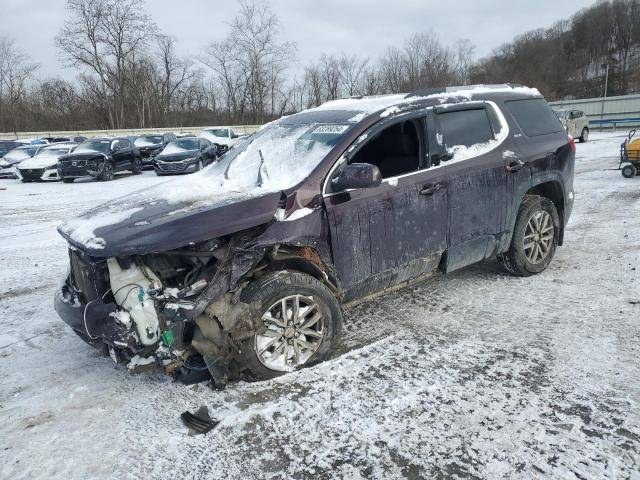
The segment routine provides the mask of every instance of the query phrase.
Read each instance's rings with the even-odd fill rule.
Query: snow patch
[[[143,207],[137,207],[124,210],[105,213],[88,218],[83,218],[73,219],[66,222],[61,226],[61,230],[76,242],[90,249],[105,249],[106,243],[103,238],[96,236],[95,232],[97,229],[120,223],[143,209]]]
[[[314,212],[314,209],[306,208],[302,208],[295,211],[289,216],[285,219],[283,220],[286,221],[294,221],[309,215]]]

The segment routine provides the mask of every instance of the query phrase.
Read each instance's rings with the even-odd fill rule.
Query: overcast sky
[[[413,33],[431,29],[436,32],[444,43],[451,44],[460,39],[469,39],[476,47],[476,56],[485,56],[499,45],[528,30],[548,26],[593,3],[587,0],[430,0],[269,0],[270,5],[280,20],[282,38],[296,43],[298,47],[298,61],[304,63],[318,58],[321,53],[357,53],[375,58],[391,45],[400,45],[404,39]],[[14,38],[20,47],[41,65],[40,76],[60,75],[71,80],[77,71],[62,68],[52,40],[65,20],[65,0],[1,0],[0,35]],[[233,0],[147,0],[147,7],[153,18],[163,32],[178,39],[178,51],[184,54],[197,54],[211,41],[222,39],[227,32],[228,24],[237,12],[237,3]]]

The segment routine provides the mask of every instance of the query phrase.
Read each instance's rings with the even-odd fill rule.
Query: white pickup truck
[[[245,135],[238,134],[230,127],[217,126],[213,127],[205,127],[199,136],[208,140],[217,146],[220,153],[224,153],[238,143]]]

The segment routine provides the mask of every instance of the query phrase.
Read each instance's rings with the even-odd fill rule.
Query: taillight
[[[576,146],[574,138],[570,135],[568,135],[568,143],[570,146],[573,152],[576,152]]]

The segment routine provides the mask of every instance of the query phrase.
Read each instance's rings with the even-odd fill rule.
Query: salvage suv
[[[78,335],[132,370],[157,366],[189,380],[191,372],[206,370],[219,388],[232,378],[267,378],[323,360],[336,342],[342,325],[342,306],[423,277],[435,271],[449,272],[496,256],[513,275],[526,276],[542,272],[551,262],[572,210],[575,145],[537,89],[504,85],[416,91],[411,94],[338,100],[273,122],[242,142],[215,163],[194,175],[148,189],[96,208],[58,228],[69,244],[70,272],[55,296],[56,311]]]

